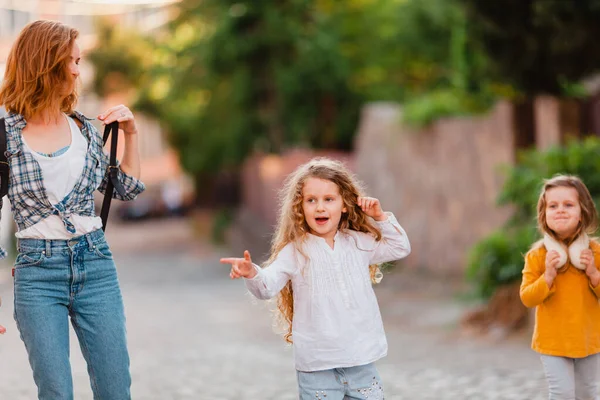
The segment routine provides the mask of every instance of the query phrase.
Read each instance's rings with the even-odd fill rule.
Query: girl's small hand
[[[130,135],[137,134],[137,129],[133,114],[128,107],[123,105],[119,105],[108,109],[97,117],[100,120],[106,125],[107,125],[115,121],[119,121],[119,128],[123,130],[124,133]]]
[[[357,205],[362,209],[365,214],[371,217],[377,221],[386,221],[387,217],[382,209],[379,201],[377,198],[369,197],[358,197],[357,201]]]
[[[593,253],[591,249],[586,249],[581,252],[580,256],[580,260],[582,264],[586,266],[585,270],[586,274],[591,280],[597,284],[600,279],[600,271],[596,268],[595,261]]]
[[[231,279],[236,279],[242,277],[250,279],[256,276],[257,272],[252,262],[251,257],[249,251],[245,250],[244,253],[244,258],[221,258],[220,261],[222,263],[230,264],[231,268],[230,275]]]
[[[544,276],[549,288],[552,286],[553,282],[557,275],[557,267],[560,261],[560,255],[556,250],[552,250],[546,254],[545,265],[545,271]]]

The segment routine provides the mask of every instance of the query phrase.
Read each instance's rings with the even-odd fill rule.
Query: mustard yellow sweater
[[[585,272],[576,268],[569,262],[559,271],[550,289],[544,279],[546,248],[542,245],[529,251],[525,258],[525,264],[520,291],[520,296],[524,305],[528,307],[536,307],[535,325],[532,343],[532,349],[542,354],[575,358],[579,358],[600,352],[600,305],[598,299],[600,295],[600,284],[596,288],[592,287]],[[600,243],[590,240],[590,247],[593,251],[596,267],[600,270]]]

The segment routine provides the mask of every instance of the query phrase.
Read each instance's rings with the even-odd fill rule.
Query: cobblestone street
[[[229,280],[227,267],[218,263],[219,257],[227,252],[190,239],[192,232],[184,220],[124,226],[110,225],[108,234],[118,266],[128,321],[128,335],[132,362],[133,398],[141,400],[215,400],[221,399],[282,400],[298,398],[291,349],[273,332],[267,304],[253,299],[246,291],[242,282]],[[377,289],[389,342],[389,355],[378,364],[386,389],[386,399],[437,400],[491,399],[540,400],[547,398],[543,373],[538,357],[529,348],[529,336],[523,335],[496,344],[490,340],[465,338],[456,333],[456,322],[466,306],[453,297],[440,294],[435,285],[423,291],[423,286],[402,280],[402,272],[389,274]],[[0,292],[3,298],[0,320],[8,329],[7,334],[0,338],[0,400],[31,400],[37,397],[25,351],[12,318],[12,293],[10,267],[5,265],[0,268]],[[92,399],[84,361],[72,335],[72,360],[77,400]]]

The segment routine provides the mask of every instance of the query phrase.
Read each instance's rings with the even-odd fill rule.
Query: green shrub
[[[211,235],[211,239],[214,244],[220,245],[225,243],[225,235],[226,231],[229,227],[233,221],[233,210],[226,208],[217,211],[214,218],[212,228]]]
[[[511,204],[517,208],[516,216],[522,221],[527,219],[531,216],[535,216],[538,197],[544,179],[549,178],[557,174],[567,174],[579,176],[586,185],[597,204],[600,199],[600,139],[596,137],[589,137],[581,141],[569,140],[565,147],[553,147],[543,152],[532,150],[521,153],[518,165],[508,171],[508,176],[498,200],[500,204]]]
[[[441,118],[457,116],[464,116],[486,112],[491,106],[493,101],[491,96],[470,94],[454,89],[446,89],[444,90],[437,90],[414,98],[404,103],[403,108],[403,122],[410,126],[420,128],[428,125]]]
[[[524,256],[538,236],[535,227],[525,226],[496,231],[481,241],[470,250],[467,274],[468,279],[477,283],[476,288],[476,294],[483,298],[489,298],[498,286],[520,280],[523,267]]]

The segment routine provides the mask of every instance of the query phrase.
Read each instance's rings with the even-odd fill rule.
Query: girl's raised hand
[[[600,281],[600,271],[596,268],[595,261],[593,253],[591,249],[586,249],[581,251],[580,259],[581,263],[586,266],[585,272],[592,282],[593,287],[597,286]]]
[[[233,280],[241,277],[250,279],[256,276],[257,272],[252,262],[251,257],[249,251],[245,250],[244,253],[244,258],[221,258],[219,262],[232,265],[231,266],[230,276]]]
[[[378,221],[386,221],[387,217],[381,207],[380,201],[376,198],[370,197],[358,197],[357,201],[357,205],[362,209],[365,214],[374,219]]]
[[[559,253],[555,250],[550,250],[552,251],[547,252],[545,262],[545,270],[544,277],[549,288],[551,288],[554,280],[557,275],[557,267],[560,261],[560,257]]]
[[[552,270],[552,269],[556,270],[560,261],[560,255],[556,250],[552,250],[548,252],[547,252],[546,256],[545,261],[546,270]]]

